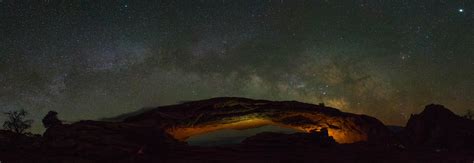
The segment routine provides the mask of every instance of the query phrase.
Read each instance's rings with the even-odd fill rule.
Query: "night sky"
[[[368,114],[377,118],[388,124],[404,125],[411,114],[420,112],[426,104],[441,103],[460,115],[474,108],[474,0],[305,0],[187,0],[146,2],[141,0],[132,1],[120,0],[0,0],[0,111],[26,109],[35,121],[32,132],[42,132],[41,118],[50,110],[57,110],[60,118],[70,122],[82,119],[98,119],[135,111],[141,108],[223,96],[238,96],[251,98],[275,100],[294,100],[316,104],[321,102],[348,112]]]

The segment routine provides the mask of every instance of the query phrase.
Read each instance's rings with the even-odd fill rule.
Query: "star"
[[[409,55],[402,55],[400,58],[400,59],[405,60],[409,59],[411,56]]]
[[[233,3],[227,0],[221,0],[224,4],[201,1],[194,1],[191,8],[188,1],[177,1],[170,3],[133,2],[121,0],[116,3],[98,8],[86,8],[81,1],[68,1],[72,14],[57,14],[35,10],[30,11],[26,14],[18,14],[28,2],[18,1],[19,5],[11,5],[8,0],[0,0],[6,23],[2,24],[2,29],[10,32],[5,36],[10,41],[0,41],[0,110],[5,107],[26,107],[38,122],[43,118],[44,107],[57,111],[68,120],[74,120],[77,113],[82,118],[107,117],[133,111],[144,106],[166,105],[189,99],[197,100],[223,96],[237,96],[273,100],[293,100],[311,103],[330,100],[338,106],[346,105],[347,111],[370,114],[390,123],[404,125],[406,121],[397,109],[378,109],[382,108],[405,108],[406,114],[419,112],[422,105],[429,101],[451,104],[460,113],[470,106],[474,95],[474,85],[469,83],[474,77],[469,68],[474,66],[474,57],[468,53],[472,47],[463,41],[469,40],[473,33],[469,23],[463,22],[470,18],[471,11],[467,3],[452,0],[445,3],[435,3],[433,7],[424,7],[414,1],[392,1],[333,3],[327,0],[321,6],[319,2],[294,2],[286,0]],[[322,15],[332,15],[334,11],[324,9],[328,7],[345,10],[342,19],[314,19]],[[31,132],[42,133],[45,127],[35,122]],[[405,20],[398,23],[386,23],[382,15],[394,20]],[[445,14],[439,14],[437,8],[449,7]],[[353,20],[358,20],[362,15],[364,19],[353,26]],[[416,82],[421,77],[429,83]],[[90,15],[106,15],[106,19]],[[423,14],[424,21],[419,21],[419,14]]]

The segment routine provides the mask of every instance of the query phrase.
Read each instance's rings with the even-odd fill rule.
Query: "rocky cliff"
[[[474,149],[474,121],[456,115],[448,109],[441,105],[430,104],[425,107],[425,108],[420,114],[412,115],[409,120],[407,124],[405,129],[408,136],[411,142],[417,145],[438,147],[451,148],[470,148]]]

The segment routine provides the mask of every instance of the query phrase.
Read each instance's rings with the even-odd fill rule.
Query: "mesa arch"
[[[198,101],[186,102],[181,104],[158,107],[135,116],[129,117],[123,121],[130,123],[138,123],[144,125],[150,125],[161,128],[178,140],[184,141],[189,137],[214,131],[224,129],[244,129],[258,127],[266,125],[276,125],[282,127],[293,128],[305,132],[327,128],[330,135],[339,143],[352,143],[362,141],[378,141],[387,139],[391,135],[387,128],[377,119],[364,115],[360,115],[349,113],[345,113],[333,108],[317,105],[302,103],[294,101],[277,101],[255,100],[244,98],[226,97]]]

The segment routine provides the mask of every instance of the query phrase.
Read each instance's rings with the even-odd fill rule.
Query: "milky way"
[[[442,103],[460,115],[474,105],[474,4],[470,1],[419,0],[379,1],[359,0],[349,1],[304,1],[272,0],[160,1],[152,2],[116,0],[95,1],[91,0],[75,1],[56,0],[31,1],[2,0],[0,4],[1,15],[0,66],[0,107],[2,111],[26,109],[35,121],[32,131],[39,132],[43,130],[40,120],[50,110],[57,110],[60,118],[70,122],[82,119],[98,119],[135,111],[142,108],[221,96],[236,96],[274,100],[294,100],[312,103],[324,103],[344,111],[372,115],[388,124],[404,125],[410,114],[420,112],[424,105],[431,103]]]

